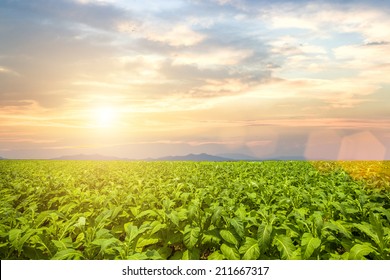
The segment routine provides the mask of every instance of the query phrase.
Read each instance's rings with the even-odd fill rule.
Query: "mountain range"
[[[150,158],[142,159],[140,160],[153,161],[226,161],[237,160],[230,158],[224,157],[211,155],[204,153],[199,154],[191,154],[180,156],[168,156],[156,158]],[[112,156],[108,156],[97,154],[78,154],[74,155],[70,155],[54,158],[51,160],[134,160],[127,158],[121,158]]]
[[[191,154],[175,156],[168,156],[156,158],[135,159],[127,158],[123,158],[98,154],[84,154],[66,155],[54,158],[50,158],[50,160],[116,160],[131,161],[135,160],[154,161],[212,161],[216,162],[227,161],[252,161],[275,160],[306,160],[306,158],[301,156],[289,156],[270,158],[259,158],[244,154],[234,153],[228,153],[222,154],[212,155],[205,153],[195,154],[191,153]],[[0,160],[5,160],[6,158],[0,156]]]
[[[137,159],[137,160],[154,161],[213,161],[217,162],[226,161],[241,161],[239,160],[248,161],[274,160],[305,160],[305,158],[301,156],[294,156],[271,158],[258,158],[244,154],[227,153],[225,154],[211,155],[206,153],[196,154],[190,154],[179,156],[168,156],[156,158]],[[123,158],[111,156],[107,156],[98,154],[79,154],[75,155],[70,155],[53,158],[51,160],[134,160],[136,159]]]

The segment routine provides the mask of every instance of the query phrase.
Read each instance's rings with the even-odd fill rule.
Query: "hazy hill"
[[[250,161],[273,160],[305,160],[305,158],[300,156],[285,156],[269,158],[258,158],[244,154],[234,153],[227,153],[215,155],[211,155],[206,153],[196,154],[190,154],[179,156],[168,156],[156,158],[149,158],[141,159],[139,160],[152,161],[213,161],[217,162],[224,161],[237,161],[241,160]],[[107,156],[99,154],[77,154],[75,155],[69,155],[52,158],[50,159],[55,160],[132,160],[127,158],[121,158],[113,156]],[[0,157],[0,160],[5,158]]]
[[[210,155],[205,153],[200,153],[202,154],[190,154],[182,156],[171,156],[163,157],[155,159],[155,160],[168,161],[229,161],[233,159],[223,157]]]
[[[248,155],[244,154],[236,153],[224,153],[222,154],[218,154],[215,156],[226,158],[233,160],[250,160],[248,161],[254,160],[252,161],[260,160],[260,159],[253,156]]]
[[[55,158],[52,158],[52,160],[126,160],[124,159],[112,156],[106,156],[98,154],[79,154],[77,155],[73,155],[63,156]]]

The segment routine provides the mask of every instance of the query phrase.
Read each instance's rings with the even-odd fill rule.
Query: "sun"
[[[96,110],[96,114],[95,118],[98,126],[103,127],[109,127],[114,125],[116,118],[116,112],[113,108],[107,107],[102,107],[104,108],[99,108]]]

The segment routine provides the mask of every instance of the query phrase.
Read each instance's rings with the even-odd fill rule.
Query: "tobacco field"
[[[1,160],[0,165],[0,259],[85,259],[89,260],[102,259],[194,259],[198,260],[217,259],[237,260],[242,259],[292,259],[335,260],[362,259],[377,260],[390,259],[390,162],[341,162],[275,161],[253,162],[147,162],[101,161]]]

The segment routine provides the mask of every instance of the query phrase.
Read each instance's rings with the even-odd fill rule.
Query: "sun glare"
[[[115,121],[116,116],[116,112],[111,108],[106,108],[108,107],[104,108],[99,108],[96,112],[96,118],[97,124],[101,127],[108,127],[113,125]]]

